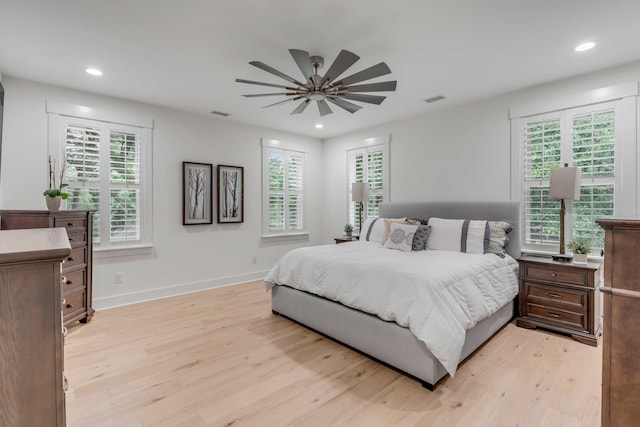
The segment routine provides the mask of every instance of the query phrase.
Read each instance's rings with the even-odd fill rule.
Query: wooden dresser
[[[65,391],[66,383],[63,370],[63,330],[61,316],[61,281],[60,264],[62,259],[69,256],[71,249],[65,229],[0,231],[0,426],[60,427],[65,425]]]
[[[604,285],[601,289],[604,297],[603,367],[602,392],[602,426],[636,426],[640,419],[640,233],[640,220],[618,220],[613,219],[595,221],[605,230]]]
[[[525,328],[542,328],[570,335],[573,339],[596,347],[601,330],[600,307],[600,295],[598,290],[600,283],[600,264],[590,263],[584,265],[562,262],[554,262],[549,258],[526,256],[519,259],[519,304],[520,316],[516,320],[516,325]]]
[[[65,210],[51,211],[21,210],[0,210],[0,229],[5,230],[39,228],[65,228],[72,248],[71,254],[63,260],[63,295],[65,302],[63,308],[65,325],[78,321],[85,323],[91,319],[95,311],[92,307],[92,265],[93,246],[92,242],[93,220],[93,211],[85,210]]]

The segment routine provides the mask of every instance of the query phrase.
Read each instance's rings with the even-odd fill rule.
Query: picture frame
[[[218,192],[218,223],[243,223],[244,219],[244,168],[240,166],[218,165],[217,168]]]
[[[208,163],[188,162],[183,162],[183,225],[212,224],[213,209],[212,206],[213,177],[212,173],[213,169],[213,165]]]

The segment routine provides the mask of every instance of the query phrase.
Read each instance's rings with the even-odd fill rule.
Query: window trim
[[[265,239],[284,238],[301,238],[309,235],[307,220],[308,220],[307,211],[307,203],[308,164],[308,152],[296,143],[267,138],[262,138],[261,143],[262,150],[261,155],[262,177],[262,217],[261,238]],[[268,177],[268,156],[271,151],[284,152],[287,156],[291,153],[302,155],[303,161],[303,192],[302,190],[303,204],[302,212],[303,218],[303,225],[302,229],[290,230],[284,230],[280,232],[274,232],[269,230],[269,209],[268,202],[269,198]],[[287,222],[285,212],[285,223]]]
[[[529,117],[556,113],[560,115],[565,114],[565,110],[578,110],[587,109],[611,102],[617,102],[619,110],[620,123],[616,123],[616,133],[619,137],[616,142],[616,169],[620,171],[619,181],[621,185],[616,190],[614,210],[616,216],[636,215],[637,210],[638,190],[640,186],[640,176],[636,180],[636,172],[640,170],[640,152],[636,149],[638,112],[638,81],[605,87],[545,101],[509,109],[509,115],[511,130],[511,163],[510,192],[511,200],[523,203],[523,149],[524,145],[522,129]],[[526,229],[522,225],[519,229],[523,253],[536,253],[549,254],[555,252],[548,249],[533,249],[524,247]],[[524,225],[524,210],[521,209],[520,219]],[[568,209],[567,218],[570,223],[572,211]],[[602,257],[591,256],[597,260]],[[570,235],[571,226],[566,234]],[[564,144],[562,150],[566,149]]]
[[[142,181],[142,197],[140,221],[141,223],[140,240],[132,242],[112,242],[110,238],[107,242],[101,242],[99,246],[94,245],[94,252],[98,254],[104,252],[107,257],[120,256],[125,256],[132,253],[150,253],[153,247],[153,192],[152,188],[153,182],[153,143],[152,138],[153,120],[134,114],[126,118],[123,114],[103,109],[47,101],[46,110],[48,117],[48,154],[59,161],[64,155],[65,146],[62,136],[65,131],[64,125],[68,118],[79,121],[93,121],[102,124],[106,123],[114,130],[122,129],[124,125],[129,128],[138,128],[143,159],[140,174]],[[103,228],[100,233],[103,235]]]

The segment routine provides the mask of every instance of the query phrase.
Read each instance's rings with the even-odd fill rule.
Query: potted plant
[[[567,247],[573,252],[574,256],[574,262],[578,264],[586,264],[588,259],[588,255],[592,249],[589,243],[586,239],[580,238],[576,238],[569,242]]]
[[[345,224],[344,229],[345,235],[348,237],[352,237],[353,227],[351,224]]]
[[[66,167],[66,161],[60,171],[60,175],[59,186],[56,186],[55,166],[55,160],[52,160],[50,155],[48,160],[49,174],[49,188],[43,192],[48,210],[58,210],[60,206],[61,200],[68,199],[68,194],[62,190],[69,185],[63,182],[63,179]]]

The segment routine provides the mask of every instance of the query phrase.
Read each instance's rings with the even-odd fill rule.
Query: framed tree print
[[[189,162],[183,162],[183,225],[212,224],[212,187],[213,183],[212,168],[212,164]]]
[[[242,223],[244,219],[244,168],[236,166],[218,165],[218,223]]]

